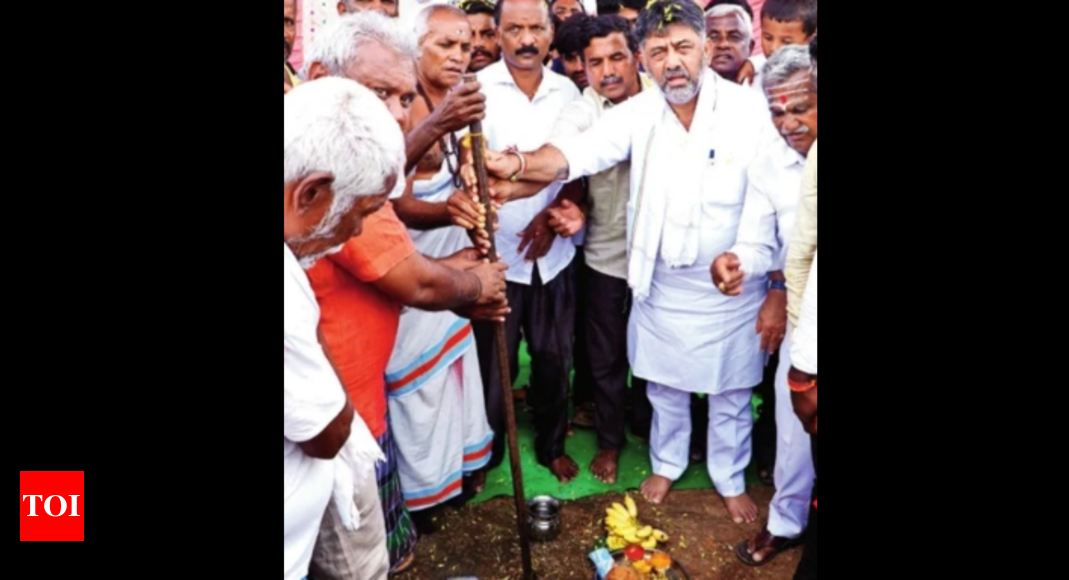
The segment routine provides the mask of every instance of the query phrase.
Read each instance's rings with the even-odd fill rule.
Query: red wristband
[[[789,387],[792,392],[804,393],[812,390],[817,387],[817,381],[815,378],[807,383],[800,383],[792,380],[788,378],[788,383]]]

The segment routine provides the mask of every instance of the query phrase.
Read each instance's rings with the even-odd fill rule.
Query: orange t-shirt
[[[391,203],[387,203],[381,210],[365,219],[361,235],[350,240],[341,252],[319,260],[307,273],[321,310],[320,328],[352,404],[377,439],[385,433],[386,399],[385,373],[397,335],[401,305],[371,285],[400,263],[415,253],[416,249],[405,227],[396,216]]]

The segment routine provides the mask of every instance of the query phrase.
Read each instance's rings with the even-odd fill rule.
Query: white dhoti
[[[787,376],[792,363],[790,355],[791,343],[789,333],[780,349],[780,363],[775,380],[776,398],[777,452],[774,473],[776,492],[771,503],[768,531],[776,537],[797,538],[803,533],[808,522],[810,502],[816,476],[812,456],[810,438],[794,411]]]
[[[463,349],[463,354],[436,372],[417,388],[389,398],[390,421],[398,454],[398,464],[404,500],[409,511],[420,511],[445,502],[461,494],[464,476],[485,467],[491,457],[493,434],[486,420],[482,386],[475,346],[469,323],[465,322],[452,336]]]
[[[493,435],[486,418],[481,376],[470,322],[450,312],[429,312],[407,309],[402,314],[395,346],[387,371],[389,418],[398,455],[398,465],[404,499],[410,512],[434,507],[462,493],[463,475],[483,468],[491,459]],[[427,231],[409,230],[419,252],[431,257],[446,257],[471,245],[464,230],[456,226]],[[432,203],[445,202],[453,192],[450,173],[445,169],[432,180],[415,181],[413,191],[417,198]]]

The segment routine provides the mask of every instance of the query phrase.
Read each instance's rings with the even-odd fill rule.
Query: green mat
[[[529,498],[540,495],[549,495],[566,501],[594,495],[638,489],[641,483],[650,475],[651,467],[648,445],[628,435],[628,442],[621,454],[617,483],[609,486],[597,480],[589,470],[589,465],[598,450],[596,434],[592,429],[574,429],[574,436],[567,438],[566,451],[580,466],[580,476],[566,485],[561,485],[548,469],[538,464],[534,450],[535,435],[532,416],[518,404],[517,409],[517,426],[525,495]],[[513,485],[506,445],[506,458],[500,466],[489,472],[484,492],[475,498],[471,503],[481,503],[496,497],[513,495]],[[713,489],[704,462],[690,467],[681,479],[676,482],[672,489]],[[530,361],[525,344],[520,345],[520,371],[513,384],[521,386],[528,384],[530,373]],[[748,478],[751,485],[757,480],[751,472]],[[503,437],[507,434],[496,434]]]

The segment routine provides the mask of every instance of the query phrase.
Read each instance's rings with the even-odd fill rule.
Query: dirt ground
[[[758,486],[749,490],[761,508],[761,520],[753,525],[739,526],[731,521],[720,497],[712,489],[672,492],[664,506],[655,507],[644,501],[639,493],[631,493],[639,507],[639,519],[668,533],[672,537],[664,549],[688,569],[694,580],[791,580],[800,556],[800,549],[788,551],[763,567],[751,568],[744,565],[733,555],[735,545],[760,531],[767,514],[773,488]],[[397,580],[441,580],[457,576],[475,576],[480,580],[518,580],[522,574],[513,498],[499,498],[489,502],[456,510],[446,507],[438,518],[439,532],[419,539],[415,565],[401,576]],[[564,503],[562,510],[562,534],[552,543],[534,545],[533,561],[540,580],[591,580],[594,571],[587,557],[595,542],[604,536],[603,520],[606,508],[623,497],[619,494],[607,494]]]

